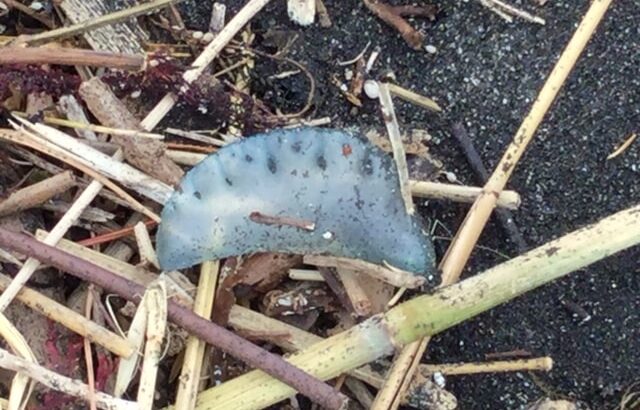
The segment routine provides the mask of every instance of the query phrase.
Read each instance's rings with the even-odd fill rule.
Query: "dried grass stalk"
[[[137,399],[139,409],[144,410],[152,410],[155,394],[155,388],[159,364],[162,354],[162,346],[164,337],[167,327],[167,291],[162,277],[149,287],[145,294],[143,304],[144,302],[147,312],[147,324],[145,350],[138,390]]]
[[[426,375],[429,375],[438,372],[447,375],[463,375],[485,373],[512,372],[539,371],[550,371],[553,366],[553,360],[549,357],[542,357],[538,358],[523,359],[503,361],[441,364],[427,364],[419,366],[419,371]]]
[[[364,261],[339,257],[335,257],[315,255],[305,255],[303,259],[306,264],[324,267],[332,267],[348,269],[363,273],[371,276],[382,281],[398,287],[404,287],[412,289],[416,288],[425,283],[425,278],[413,274],[408,272],[397,269],[389,269],[385,267]]]
[[[4,349],[0,349],[0,367],[23,374],[36,381],[54,390],[68,394],[72,396],[84,399],[89,393],[89,389],[87,385],[77,380],[63,376],[27,360],[21,358],[12,354]],[[99,408],[111,410],[134,410],[139,409],[137,403],[118,399],[101,392],[96,392],[96,400]]]
[[[525,151],[535,132],[579,57],[609,7],[611,0],[599,0],[593,2],[556,64],[535,101],[529,113],[525,118],[494,172],[485,185],[483,194],[475,201],[449,247],[441,263],[443,285],[456,283],[468,259],[506,184],[518,161]],[[406,362],[411,359],[409,366],[405,366],[400,362],[393,365],[388,374],[389,385],[379,392],[374,409],[381,410],[396,409],[409,384],[429,341],[427,337],[406,347],[398,357]]]
[[[129,357],[134,353],[134,349],[131,344],[121,337],[92,321],[87,319],[82,315],[71,309],[53,300],[41,293],[24,286],[19,292],[16,299],[55,322],[59,323],[70,330],[88,339],[92,342],[99,345],[121,357]],[[11,283],[11,279],[4,275],[0,274],[0,290],[4,290]]]
[[[206,344],[199,339],[193,336],[189,336],[187,340],[176,399],[175,410],[190,410],[194,408],[199,387]],[[200,275],[196,297],[194,303],[194,312],[199,315],[205,318],[210,318],[215,298],[219,267],[218,261],[206,261],[201,265]]]

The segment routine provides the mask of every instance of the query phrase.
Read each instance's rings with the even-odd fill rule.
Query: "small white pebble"
[[[444,375],[440,372],[435,372],[433,375],[433,379],[436,384],[437,385],[442,388],[444,388],[446,384],[446,381]]]
[[[452,172],[445,172],[445,175],[447,179],[450,183],[454,183],[457,182],[457,178],[455,174]]]
[[[345,74],[344,72],[345,78],[348,82],[349,81],[353,78],[353,72],[352,70],[347,68],[346,70],[345,68]]]
[[[192,33],[192,37],[197,40],[199,40],[203,38],[204,34],[203,32],[199,31],[195,31]]]
[[[333,238],[333,233],[329,231],[327,231],[322,235],[324,239],[329,240]]]
[[[152,67],[156,67],[160,64],[158,60],[153,59],[149,61],[149,66]]]
[[[283,306],[287,307],[292,306],[292,302],[290,299],[286,298],[279,298],[278,300],[277,298],[277,303],[279,306]]]
[[[366,80],[364,84],[364,91],[367,96],[368,97],[372,99],[377,99],[379,96],[379,87],[376,81],[372,80]]]
[[[208,32],[204,34],[202,38],[202,42],[206,44],[210,43],[214,39],[215,35],[213,33],[209,32]]]
[[[141,94],[141,90],[135,90],[137,91],[133,91],[130,95],[131,98],[135,99],[139,98]]]
[[[30,4],[29,8],[33,9],[31,10],[39,11],[44,9],[44,5],[40,2],[39,1],[35,1]]]
[[[206,106],[200,105],[199,105],[197,109],[199,112],[203,114],[207,114],[208,110]]]
[[[340,90],[343,92],[347,92],[348,90],[348,86],[345,84],[341,84],[340,86]]]
[[[435,46],[431,45],[427,45],[426,47],[425,45],[425,51],[428,53],[432,54],[436,54],[437,52],[437,48]]]

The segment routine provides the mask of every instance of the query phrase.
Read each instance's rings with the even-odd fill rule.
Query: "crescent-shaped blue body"
[[[419,217],[407,215],[401,195],[397,171],[391,158],[359,135],[327,129],[306,128],[290,130],[278,130],[244,139],[226,146],[206,158],[189,171],[164,207],[157,237],[157,253],[162,270],[170,270],[184,268],[209,260],[262,251],[282,252],[297,254],[323,254],[359,259],[379,264],[384,261],[398,268],[425,275],[434,273],[435,258],[432,244]],[[292,218],[313,222],[316,228],[311,231],[287,225],[270,225],[254,222],[249,216],[256,211],[264,215]]]

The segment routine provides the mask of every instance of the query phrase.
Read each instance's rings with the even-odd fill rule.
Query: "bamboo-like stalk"
[[[51,299],[45,295],[29,288],[23,287],[16,296],[16,299],[55,322],[59,323],[74,332],[90,340],[91,342],[99,345],[121,357],[129,357],[134,353],[134,349],[125,339],[90,320],[87,320],[84,316],[65,306]],[[0,274],[0,290],[4,290],[11,283],[11,279],[4,275]]]
[[[433,335],[522,294],[615,253],[640,243],[640,205],[609,216],[597,223],[571,233],[464,281],[441,289],[433,294],[421,296],[399,305],[383,315],[377,315],[347,331],[316,344],[312,347],[290,357],[289,361],[319,378],[330,378],[393,352],[394,347],[405,345],[426,336]],[[254,371],[211,389],[205,391],[199,395],[197,410],[208,409],[232,403],[234,410],[259,408],[270,405],[290,396],[293,392],[290,388],[261,372]]]
[[[0,202],[0,217],[4,216],[37,206],[47,201],[53,197],[67,190],[76,185],[76,181],[73,175],[70,171],[66,171],[58,174],[12,193],[9,197]]]
[[[69,26],[63,27],[38,34],[22,37],[18,40],[21,44],[36,45],[76,35],[82,33],[104,26],[135,17],[178,2],[182,0],[156,0],[141,4],[129,8],[101,16],[100,17]]]
[[[483,190],[481,187],[475,187],[426,181],[409,180],[409,186],[413,196],[418,197],[449,200],[457,202],[472,203],[482,194]],[[500,193],[496,205],[502,207],[514,210],[519,208],[521,201],[520,196],[516,191],[505,190]]]
[[[153,406],[158,368],[162,353],[162,345],[167,325],[167,290],[162,276],[157,281],[148,288],[145,294],[143,302],[145,305],[147,313],[147,325],[145,349],[137,397],[137,402],[140,410],[151,410]]]
[[[437,112],[441,112],[442,108],[433,100],[429,98],[404,88],[392,83],[386,83],[387,86],[392,95],[396,96],[406,101],[427,109]]]
[[[209,65],[219,53],[250,19],[267,4],[270,0],[250,0],[229,22],[217,35],[192,64],[192,68],[184,73],[183,80],[189,84],[196,80]],[[168,93],[149,113],[141,123],[141,127],[149,131],[155,127],[173,107],[179,99],[174,93]]]
[[[511,372],[516,371],[520,372],[525,371],[550,371],[553,366],[553,360],[549,357],[541,357],[539,358],[523,359],[502,361],[484,362],[459,363],[445,364],[427,364],[419,366],[419,371],[425,374],[430,374],[438,372],[448,375],[464,375],[485,373]]]
[[[523,154],[542,120],[608,8],[612,0],[595,0],[592,4],[558,60],[528,114],[525,118],[494,172],[483,188],[483,194],[475,201],[449,247],[441,263],[442,279],[443,285],[449,285],[457,281],[477,241],[497,202],[497,198],[503,190],[518,161]],[[388,379],[392,381],[380,391],[374,403],[374,410],[395,410],[399,405],[403,393],[408,387],[421,358],[425,351],[429,340],[427,338],[415,342],[404,348],[398,356],[400,361],[392,366],[388,373]],[[393,385],[396,381],[400,382],[399,388]],[[408,362],[409,366],[404,365]]]
[[[389,269],[385,267],[364,261],[340,257],[335,257],[316,255],[305,255],[303,259],[306,264],[324,267],[332,267],[349,269],[369,275],[384,282],[388,283],[397,287],[404,287],[412,289],[421,286],[425,281],[424,277],[417,276],[411,273],[397,269]]]
[[[191,335],[187,340],[176,399],[175,410],[190,410],[194,408],[199,387],[202,367],[206,345],[203,341]],[[194,312],[199,315],[205,318],[210,318],[215,298],[218,275],[219,265],[218,261],[207,261],[202,264],[200,274],[198,288],[194,304]]]
[[[34,380],[52,389],[83,399],[87,397],[89,390],[87,385],[77,380],[60,375],[37,364],[28,361],[12,354],[4,349],[0,349],[0,367],[27,375]],[[134,410],[139,409],[137,403],[115,398],[106,394],[101,392],[97,392],[96,397],[97,405],[101,408],[111,410]]]
[[[504,188],[518,161],[524,153],[534,134],[582,52],[599,24],[612,0],[596,0],[592,4],[576,31],[558,60],[534,103],[494,171],[483,189],[484,193],[476,200],[450,246],[442,264],[443,277],[449,283],[455,282],[462,271],[496,203],[498,195]]]
[[[263,335],[262,339],[280,347],[285,350],[291,352],[296,352],[310,347],[324,340],[318,336],[260,313],[243,307],[239,305],[234,305],[231,309],[228,324],[238,330]],[[350,375],[375,387],[381,386],[383,382],[382,377],[378,374],[373,372],[365,366],[361,368],[350,371]],[[272,333],[279,334],[287,334],[287,337],[268,337]]]

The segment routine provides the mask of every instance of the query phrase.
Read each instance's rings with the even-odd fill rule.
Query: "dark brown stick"
[[[168,315],[170,320],[208,343],[215,346],[252,366],[260,369],[290,386],[322,406],[331,409],[346,409],[347,398],[332,387],[320,381],[276,355],[266,351],[229,331],[197,315],[190,310],[179,305],[172,301],[168,302]],[[142,286],[134,283],[92,263],[50,246],[44,244],[31,237],[0,228],[0,246],[5,248],[39,260],[81,279],[97,285],[126,299],[139,304],[146,289]]]
[[[460,145],[472,169],[475,173],[480,184],[484,185],[489,177],[489,174],[482,160],[473,143],[469,137],[464,126],[460,123],[455,123],[452,128],[452,133]],[[496,208],[496,213],[500,223],[512,242],[515,244],[519,253],[527,252],[528,246],[514,220],[513,215],[509,210],[502,208]]]
[[[254,222],[267,225],[273,225],[290,226],[298,228],[309,231],[315,231],[315,223],[311,221],[299,219],[283,216],[272,216],[263,214],[259,212],[255,211],[249,215],[249,219]]]
[[[7,47],[0,49],[0,64],[48,64],[105,67],[116,69],[129,70],[143,70],[145,63],[145,56],[141,55],[132,55],[104,52],[73,48],[60,48],[38,47],[31,48],[25,47]]]
[[[424,36],[416,30],[403,18],[395,12],[394,8],[377,0],[363,0],[367,8],[383,21],[392,26],[400,33],[403,38],[412,48],[417,50],[421,48]]]

